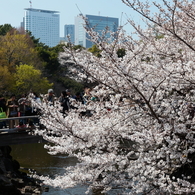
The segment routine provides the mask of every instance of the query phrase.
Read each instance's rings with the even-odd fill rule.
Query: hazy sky
[[[128,7],[120,0],[31,0],[32,4],[32,8],[38,9],[42,9],[56,11],[60,11],[60,36],[64,36],[64,24],[74,24],[74,17],[81,13],[84,14],[106,16],[119,18],[119,24],[122,25],[126,23],[128,17],[137,21],[137,23],[141,24],[140,16],[139,16]],[[24,8],[30,8],[30,0],[0,0],[0,25],[6,24],[6,23],[10,24],[14,27],[19,27],[23,17],[24,17]],[[126,25],[125,29],[129,34],[132,30],[130,25]]]

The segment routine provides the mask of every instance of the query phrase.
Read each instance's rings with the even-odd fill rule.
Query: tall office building
[[[110,31],[115,32],[117,31],[119,20],[118,22],[118,18],[106,17],[102,16],[86,15],[85,16],[88,21],[89,27],[92,28],[101,35],[102,30],[105,30],[105,28],[108,28]],[[93,43],[87,39],[90,39],[89,35],[87,34],[83,25],[84,25],[84,22],[80,14],[76,17],[75,18],[75,45],[80,45],[84,47],[88,48],[92,47]],[[108,37],[111,35],[107,34],[107,38]]]
[[[69,25],[65,25],[64,28],[64,33],[65,41],[68,42],[69,42],[68,38],[66,37],[69,36],[70,37],[70,41],[73,45],[74,44],[75,34],[75,26],[71,24]]]
[[[30,31],[32,34],[36,39],[40,38],[40,42],[45,43],[47,46],[52,47],[53,47],[60,43],[59,42],[60,33],[59,20],[60,16],[58,11],[53,11],[45,10],[30,8],[26,8],[25,10],[24,25],[24,29]]]

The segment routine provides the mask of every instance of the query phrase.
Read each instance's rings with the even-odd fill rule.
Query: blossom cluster
[[[183,1],[175,0],[170,4],[166,1],[162,4],[154,4],[158,10],[157,14],[150,15],[149,5],[142,3],[138,0],[123,0],[124,3],[148,20],[148,28],[143,30],[137,29],[134,22],[128,21],[136,28],[139,39],[134,40],[121,29],[116,33],[112,34],[112,38],[107,41],[101,39],[101,36],[86,25],[86,30],[101,51],[101,57],[96,57],[85,49],[77,51],[65,48],[65,52],[61,53],[59,57],[62,63],[67,58],[74,63],[72,71],[78,75],[80,80],[87,78],[92,82],[98,82],[97,86],[93,88],[92,95],[98,100],[88,101],[86,105],[75,103],[76,109],[70,110],[65,118],[59,111],[59,105],[49,106],[45,104],[35,105],[43,111],[39,121],[45,126],[45,130],[36,131],[53,144],[45,146],[51,154],[64,153],[78,158],[79,162],[76,166],[67,168],[65,175],[53,179],[42,177],[45,183],[63,188],[72,187],[78,184],[87,184],[89,189],[102,189],[102,193],[114,189],[120,189],[123,194],[137,194],[141,193],[150,194],[168,193],[173,194],[195,193],[194,172],[187,170],[183,172],[183,168],[193,166],[193,157],[195,153],[195,125],[194,121],[195,79],[195,40],[194,21],[195,5],[190,1]],[[122,58],[117,56],[117,51],[121,48],[125,50],[125,54]],[[92,116],[81,116],[81,112],[90,111]]]

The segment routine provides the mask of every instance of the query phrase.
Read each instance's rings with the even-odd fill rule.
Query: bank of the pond
[[[20,165],[18,161],[12,158],[11,154],[10,156],[11,151],[11,147],[9,146],[1,146],[0,149],[0,195],[12,195],[31,194],[35,194],[37,195],[42,194],[42,189],[43,189],[38,181],[34,179],[29,177],[25,172],[20,171]]]

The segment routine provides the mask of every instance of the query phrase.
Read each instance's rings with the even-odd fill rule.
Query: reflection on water
[[[13,145],[11,146],[12,150],[11,154],[13,158],[19,162],[22,168],[23,167],[28,168],[36,170],[37,174],[44,175],[54,176],[57,174],[62,174],[66,171],[63,169],[69,166],[73,166],[77,163],[77,159],[73,157],[69,157],[65,155],[57,155],[53,156],[48,154],[46,149],[44,149],[44,144],[40,143],[39,144],[35,143],[37,144],[29,144]],[[86,190],[86,186],[82,187],[79,186],[72,189],[68,189],[64,190],[54,188],[50,188],[49,192],[44,192],[43,195],[83,195]]]

